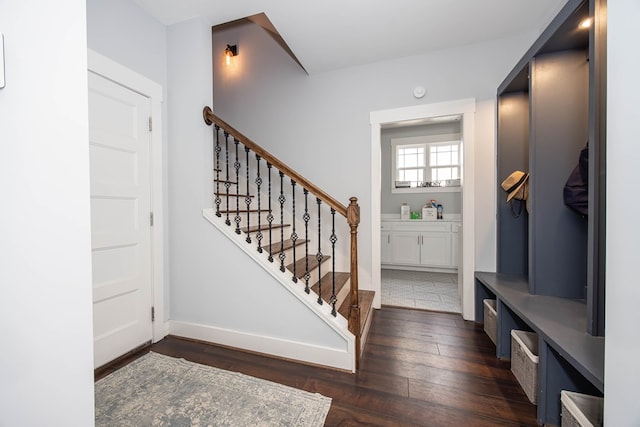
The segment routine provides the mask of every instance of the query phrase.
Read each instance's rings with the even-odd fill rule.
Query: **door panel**
[[[411,264],[416,265],[420,263],[420,235],[415,232],[393,232],[391,236],[391,242],[392,262],[399,264]]]
[[[430,233],[424,233],[422,240],[421,251],[421,264],[428,266],[434,266],[451,267],[451,233],[446,233],[432,232]]]
[[[152,336],[151,307],[152,295],[151,284],[151,231],[149,222],[151,194],[150,169],[150,133],[148,129],[148,119],[150,115],[150,99],[89,71],[89,98],[92,246],[94,323],[94,366],[98,367],[151,340]]]

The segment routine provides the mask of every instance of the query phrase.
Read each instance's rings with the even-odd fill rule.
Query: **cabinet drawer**
[[[390,230],[394,227],[392,227],[392,223],[386,222],[381,222],[381,230]]]

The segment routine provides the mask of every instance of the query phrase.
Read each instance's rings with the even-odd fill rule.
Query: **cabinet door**
[[[459,247],[460,249],[459,242],[460,237],[459,230],[459,225],[455,225],[452,227],[451,242],[451,266],[457,268],[459,263]]]
[[[452,263],[451,233],[437,232],[433,232],[429,233],[423,233],[421,241],[421,251],[420,261],[423,266],[435,266],[450,267]]]
[[[406,232],[392,232],[391,237],[391,256],[393,264],[405,264],[420,265],[420,243],[421,237],[420,233],[408,231]]]
[[[388,264],[392,262],[391,251],[391,233],[388,231],[381,231],[381,264]]]

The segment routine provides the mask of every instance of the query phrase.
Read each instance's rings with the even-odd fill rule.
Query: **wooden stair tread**
[[[375,291],[363,290],[358,290],[358,296],[360,307],[360,327],[362,332],[366,324],[367,319],[369,315],[372,310],[373,300],[375,295]],[[342,304],[339,308],[338,311],[341,315],[347,319],[349,318],[350,302],[351,302],[348,297]]]
[[[219,196],[224,197],[224,196],[235,197],[246,197],[246,194],[225,193],[216,193],[218,192],[214,193],[215,196]],[[256,196],[253,195],[250,195],[248,196],[252,198]]]
[[[291,238],[283,241],[282,249],[281,246],[281,242],[275,242],[270,245],[263,246],[263,249],[269,253],[275,254],[280,252],[282,250],[287,250],[293,248],[294,244]],[[297,239],[294,246],[298,246],[304,244],[308,240],[301,239]]]
[[[241,209],[236,211],[235,209],[232,209],[228,210],[220,210],[220,213],[226,214],[227,213],[234,213],[238,212],[239,213],[256,213],[269,212],[268,210],[264,209],[259,209],[261,210],[255,209],[248,210],[246,209]]]
[[[322,295],[319,296],[329,304],[332,293],[332,276],[333,272],[330,271],[323,275],[322,279],[311,286],[311,290],[317,294],[320,282],[322,283]],[[350,273],[346,272],[335,272],[335,291],[336,295],[338,295],[343,286],[349,281],[350,277]]]
[[[306,257],[299,258],[295,263],[291,263],[286,267],[289,271],[294,272],[294,264],[295,264],[295,268],[296,274],[298,278],[303,278],[305,271],[305,263],[306,265],[305,259],[308,259],[308,267],[309,271],[313,270],[318,267],[318,262],[315,255],[309,255]],[[322,261],[323,263],[332,257],[324,255]]]
[[[241,231],[247,233],[251,233],[255,232],[259,229],[257,225],[253,225],[253,226],[241,228]],[[278,229],[288,227],[291,225],[289,224],[275,224],[271,225],[271,230]],[[260,229],[263,233],[268,233],[269,227],[268,225],[262,225]]]

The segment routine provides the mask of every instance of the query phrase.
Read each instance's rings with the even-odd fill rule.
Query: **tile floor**
[[[381,301],[383,305],[415,308],[428,310],[461,313],[461,303],[458,295],[457,274],[447,273],[437,273],[413,271],[382,269],[381,274],[382,279],[381,290]]]

